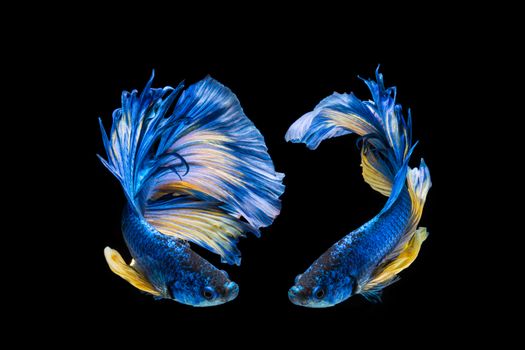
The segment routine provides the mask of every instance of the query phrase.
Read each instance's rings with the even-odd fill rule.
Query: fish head
[[[313,308],[323,308],[333,306],[345,300],[352,295],[354,291],[355,279],[350,275],[346,271],[330,264],[320,264],[318,260],[305,272],[297,276],[293,285],[289,290],[288,294],[290,301],[296,305]]]
[[[226,271],[217,268],[194,252],[192,252],[194,262],[184,267],[179,267],[176,276],[171,281],[166,284],[166,293],[168,298],[173,299],[181,303],[197,307],[204,307],[220,305],[233,300],[237,297],[239,290],[238,284],[230,280]]]

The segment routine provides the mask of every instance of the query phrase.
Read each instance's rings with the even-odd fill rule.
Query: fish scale
[[[410,203],[410,198],[406,189],[402,191],[393,208],[382,215],[371,220],[361,228],[350,233],[334,246],[334,250],[344,257],[344,263],[351,267],[352,274],[359,278],[366,278],[367,273],[371,272],[396,244],[399,240],[407,225],[411,208]]]
[[[122,217],[122,230],[124,238],[132,256],[134,258],[139,269],[150,277],[151,282],[158,287],[164,276],[172,275],[176,277],[177,271],[174,267],[182,267],[187,264],[190,252],[188,246],[182,241],[178,239],[162,235],[143,219],[142,219],[127,205]],[[165,266],[159,270],[158,266]],[[154,275],[151,274],[155,271]]]

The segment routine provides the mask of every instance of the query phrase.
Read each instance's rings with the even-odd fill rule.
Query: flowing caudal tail
[[[358,141],[361,147],[363,175],[365,181],[375,190],[390,198],[383,210],[387,210],[397,197],[405,182],[407,164],[413,149],[411,138],[411,115],[409,110],[407,123],[404,119],[401,106],[395,104],[396,88],[392,87],[385,89],[382,74],[376,71],[377,82],[372,80],[364,80],[372,94],[373,101],[361,101],[353,93],[347,94],[335,93],[321,101],[314,110],[304,115],[293,124],[286,133],[285,140],[297,143],[304,143],[311,149],[316,149],[323,140],[356,132],[360,137]]]
[[[376,71],[376,81],[364,80],[372,94],[372,101],[360,101],[353,93],[347,94],[335,93],[321,101],[314,110],[302,116],[288,130],[285,137],[287,141],[304,143],[311,149],[316,149],[323,140],[352,133],[360,136],[358,143],[361,147],[361,163],[364,179],[371,187],[389,198],[380,214],[389,209],[395,201],[404,187],[408,187],[412,203],[412,212],[410,222],[397,246],[380,264],[370,279],[362,288],[362,292],[371,296],[395,280],[398,273],[409,265],[417,256],[421,244],[428,236],[425,228],[415,229],[420,219],[427,193],[431,185],[429,170],[422,159],[420,168],[409,169],[408,162],[416,144],[412,145],[412,130],[410,109],[408,113],[408,121],[403,117],[401,105],[395,105],[396,87],[385,88],[382,74]]]
[[[163,234],[194,242],[219,255],[228,263],[240,264],[240,253],[236,246],[237,239],[248,231],[259,235],[258,229],[271,224],[280,211],[280,196],[284,190],[282,182],[284,175],[275,171],[262,136],[253,124],[245,115],[235,95],[227,88],[213,79],[208,77],[184,90],[182,84],[175,88],[167,87],[160,89],[151,88],[153,75],[141,94],[136,91],[122,93],[122,107],[113,112],[113,124],[108,138],[101,122],[102,136],[107,155],[107,161],[100,157],[102,162],[120,182],[131,207]]]

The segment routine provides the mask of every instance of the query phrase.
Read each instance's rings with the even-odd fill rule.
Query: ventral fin
[[[119,276],[141,291],[146,292],[155,296],[160,296],[161,294],[147,279],[147,278],[133,267],[135,264],[133,259],[131,264],[127,265],[122,257],[119,252],[107,246],[104,250],[104,254],[107,262],[112,272]]]

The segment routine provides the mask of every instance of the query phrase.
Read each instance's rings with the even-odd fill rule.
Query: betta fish
[[[108,247],[104,251],[106,261],[112,271],[138,289],[159,298],[171,299],[191,306],[210,306],[222,304],[235,299],[238,293],[238,285],[230,280],[226,272],[217,268],[191,249],[190,242],[221,256],[221,262],[240,265],[241,255],[236,245],[239,239],[249,232],[259,236],[261,227],[269,226],[280,212],[280,197],[284,190],[282,182],[284,174],[276,172],[262,135],[244,113],[236,96],[229,89],[209,76],[184,90],[182,82],[178,87],[152,88],[153,75],[140,95],[136,90],[122,93],[121,106],[113,112],[113,123],[108,137],[100,120],[103,142],[108,160],[98,156],[107,169],[120,181],[127,201],[122,216],[122,234],[132,257],[131,263],[127,264],[118,252]]]
[[[383,289],[398,280],[398,274],[415,260],[428,233],[424,227],[418,227],[427,194],[431,186],[430,172],[422,158],[419,168],[409,169],[408,163],[416,143],[412,145],[410,109],[407,122],[402,113],[402,107],[395,103],[396,87],[385,88],[382,75],[376,70],[376,81],[364,80],[372,95],[372,101],[361,101],[353,93],[347,94],[335,93],[321,101],[314,110],[302,116],[287,131],[285,139],[296,143],[301,142],[311,149],[316,149],[323,140],[352,133],[359,135],[358,143],[361,149],[361,162],[363,179],[375,190],[388,197],[383,209],[372,219],[337,242],[322,255],[302,274],[297,276],[293,286],[288,293],[289,298],[294,304],[307,307],[328,307],[333,306],[359,293],[371,301],[379,301]]]

